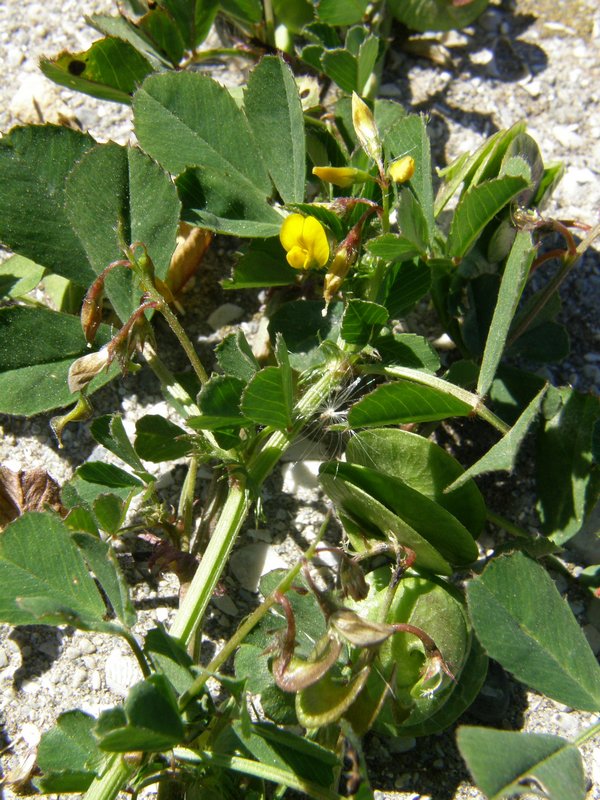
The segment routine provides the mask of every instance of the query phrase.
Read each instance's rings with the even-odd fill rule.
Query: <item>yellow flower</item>
[[[411,179],[414,174],[415,168],[415,160],[410,156],[407,155],[398,159],[391,163],[388,169],[388,175],[395,183],[403,183]]]
[[[323,181],[327,182],[342,188],[347,188],[354,184],[357,180],[364,180],[364,172],[352,167],[330,167],[324,166],[322,167],[314,167],[312,172]]]
[[[300,214],[291,214],[284,221],[280,231],[280,241],[287,253],[286,258],[291,267],[298,269],[307,270],[325,266],[329,259],[329,246],[324,227],[317,219],[311,216],[304,217]]]

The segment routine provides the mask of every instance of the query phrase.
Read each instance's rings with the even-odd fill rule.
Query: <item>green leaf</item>
[[[410,181],[410,186],[414,191],[424,216],[427,228],[427,243],[432,246],[434,230],[432,172],[430,144],[426,128],[426,122],[424,116],[415,114],[405,116],[385,131],[383,143],[389,161],[409,154],[415,160],[415,172]]]
[[[317,7],[317,14],[319,19],[323,22],[333,26],[344,26],[353,25],[362,21],[369,3],[368,0],[319,0]]]
[[[356,299],[351,299],[348,303],[342,319],[341,334],[343,339],[348,343],[363,347],[378,333],[388,320],[388,312],[385,307],[369,301]]]
[[[324,787],[330,787],[334,778],[334,771],[338,764],[337,756],[330,750],[300,735],[267,723],[253,723],[247,732],[242,722],[236,720],[232,727],[237,737],[245,749],[259,762],[291,771],[302,779],[307,780]]]
[[[351,438],[346,449],[347,461],[377,469],[399,479],[444,508],[453,515],[475,536],[480,533],[486,519],[486,507],[482,496],[475,482],[469,479],[464,480],[461,487],[451,491],[446,491],[447,486],[465,473],[460,464],[437,444],[422,436],[397,429],[376,429],[359,432]]]
[[[231,170],[221,170],[204,164],[203,166],[188,169],[178,178],[176,183],[183,207],[183,219],[191,224],[210,229],[219,233],[251,238],[278,236],[282,223],[282,216],[270,206],[263,191],[241,177],[233,175]]]
[[[431,270],[425,262],[419,261],[407,261],[391,266],[388,271],[387,286],[387,295],[385,301],[391,319],[402,319],[414,308],[415,304],[427,294],[431,287]]]
[[[0,140],[0,180],[4,188],[0,196],[0,240],[8,249],[86,287],[96,275],[89,265],[87,257],[66,213],[64,188],[66,176],[75,164],[95,144],[91,137],[62,126],[48,126],[17,127]]]
[[[21,306],[11,306],[0,310],[0,413],[29,416],[63,406],[76,401],[69,389],[67,379],[69,368],[75,359],[89,353],[81,328],[80,322],[76,317],[40,308]],[[103,372],[94,378],[89,391],[91,393],[113,379],[118,370],[116,366],[107,372]],[[110,326],[102,325],[97,334],[97,344],[102,345],[110,340]]]
[[[285,390],[284,379],[284,371],[282,367],[266,367],[256,374],[245,388],[242,398],[242,413],[256,423],[282,430],[288,429],[292,423],[292,402]]]
[[[490,800],[531,794],[531,790],[541,787],[547,800],[583,800],[586,796],[586,784],[581,755],[576,745],[560,737],[546,734],[523,733],[510,731],[501,731],[471,726],[461,726],[457,733],[457,745],[476,783]]]
[[[240,408],[242,394],[247,382],[231,376],[223,376],[215,375],[204,385],[198,398],[198,403],[203,416],[190,418],[189,423],[192,428],[210,429],[225,428],[229,427],[238,428],[248,424],[249,420],[241,413]],[[250,378],[257,374],[256,369]]]
[[[562,401],[559,409],[548,419],[538,438],[536,458],[536,480],[538,496],[538,511],[540,515],[542,532],[550,535],[555,544],[563,544],[581,529],[587,515],[595,505],[600,494],[600,472],[592,457],[592,442],[594,428],[600,418],[600,402],[598,397],[577,392],[569,388],[559,389],[557,397]]]
[[[547,572],[538,564],[518,552],[511,555],[498,558],[487,566],[482,575],[467,583],[467,595],[471,616],[478,638],[489,655],[522,682],[558,701],[573,707],[594,712],[600,710],[600,667],[583,633],[569,607],[561,597]]]
[[[278,239],[273,237],[269,239],[253,241],[237,262],[234,268],[233,278],[222,281],[223,288],[235,290],[247,288],[257,288],[277,286],[284,286],[295,283],[299,273],[286,262],[284,250]]]
[[[314,9],[310,0],[279,0],[273,0],[273,8],[276,18],[294,33],[299,33],[305,25],[309,24],[314,18]]]
[[[494,471],[512,471],[514,467],[521,444],[529,429],[539,412],[546,389],[545,385],[533,399],[507,434],[494,445],[477,461],[447,487],[446,491],[453,491],[475,476]]]
[[[152,475],[146,471],[125,430],[121,416],[117,414],[108,414],[95,419],[90,426],[90,432],[96,441],[123,461],[137,473],[142,480],[147,481],[153,480]]]
[[[0,264],[0,298],[13,299],[22,297],[32,291],[41,281],[45,271],[44,267],[39,265],[23,256],[13,255]]]
[[[180,641],[170,636],[161,628],[153,628],[147,634],[144,641],[144,651],[152,661],[156,669],[163,673],[173,686],[177,693],[181,694],[189,689],[195,678],[194,672],[192,671],[193,661]]]
[[[143,483],[137,478],[125,471],[115,465],[98,461],[89,461],[79,467],[76,474],[81,480],[108,488],[121,489],[143,489]]]
[[[380,51],[380,41],[375,35],[369,35],[361,44],[359,48],[357,62],[357,92],[362,95],[369,89],[369,83],[372,79]]]
[[[535,253],[531,233],[527,231],[518,231],[504,269],[496,306],[490,327],[482,360],[478,383],[476,391],[481,396],[486,395],[491,385],[501,358],[509,330],[526,282]]]
[[[88,19],[90,25],[101,33],[112,38],[117,38],[129,43],[138,51],[144,55],[157,71],[161,68],[173,66],[163,53],[159,52],[156,45],[146,33],[131,20],[123,15],[113,16],[102,14],[92,14]],[[147,5],[139,11],[142,16],[147,10]]]
[[[373,346],[386,364],[397,364],[434,373],[440,368],[440,362],[438,354],[426,338],[413,334],[386,334],[373,340]]]
[[[455,416],[468,416],[472,409],[468,404],[451,395],[433,387],[420,385],[406,381],[397,381],[380,386],[351,407],[348,417],[349,425],[354,428],[377,427],[387,425],[440,420]]]
[[[438,169],[438,173],[444,180],[439,190],[435,203],[435,216],[437,217],[441,211],[463,183],[467,189],[470,185],[475,185],[486,177],[490,178],[496,176],[500,168],[503,157],[511,141],[517,136],[525,131],[526,122],[518,122],[509,129],[498,131],[482,143],[473,154],[465,153],[445,168]]]
[[[63,86],[101,99],[131,104],[131,96],[137,87],[153,69],[151,64],[132,44],[119,38],[108,37],[95,42],[86,52],[70,53],[65,51],[53,59],[40,59],[40,67],[46,77]]]
[[[438,30],[443,31],[467,26],[482,13],[488,4],[488,0],[475,0],[467,4],[456,5],[449,3],[445,0],[390,0],[390,11],[401,22],[409,28],[418,31]]]
[[[35,512],[23,515],[8,526],[0,539],[0,583],[2,590],[0,597],[0,619],[13,625],[30,624],[62,625],[69,624],[88,630],[106,630],[112,628],[104,620],[106,608],[79,550],[74,543],[68,530],[59,518],[52,514]]]
[[[489,180],[470,189],[462,195],[453,217],[447,244],[447,254],[452,257],[461,257],[465,256],[485,227],[506,205],[515,196],[527,186],[527,182],[520,177],[511,177],[508,176]]]
[[[128,506],[127,502],[118,497],[113,493],[98,495],[92,503],[93,515],[99,528],[103,531],[111,535],[116,535],[124,523]]]
[[[135,449],[141,459],[155,463],[179,459],[189,455],[193,448],[192,444],[186,431],[163,417],[158,415],[146,415],[136,422],[136,432]]]
[[[361,531],[361,541],[350,536],[354,549],[365,550],[365,541],[372,545],[383,537],[387,540],[392,536],[402,545],[408,547],[416,553],[416,562],[419,568],[426,569],[436,574],[449,575],[453,572],[448,562],[433,545],[368,492],[351,481],[346,479],[341,462],[326,462],[320,470],[319,479],[324,490],[334,502],[343,515],[359,526]],[[342,474],[338,468],[342,466]]]
[[[255,357],[247,340],[241,330],[237,330],[236,332],[227,336],[215,349],[216,358],[221,368],[225,374],[247,383],[261,367]]]
[[[180,206],[175,189],[168,175],[154,162],[137,148],[127,148],[110,143],[94,148],[81,159],[68,178],[66,186],[66,209],[72,225],[85,249],[87,258],[96,274],[100,274],[112,261],[123,258],[123,246],[139,241],[145,245],[154,264],[157,276],[164,279],[175,245],[180,213]],[[106,292],[120,318],[125,322],[139,304],[139,289],[128,270],[117,268],[108,275],[106,281]]]
[[[229,176],[233,191],[237,189],[239,200],[243,202],[246,191],[252,187],[265,197],[271,192],[271,183],[259,150],[245,116],[225,88],[207,76],[188,72],[149,76],[134,96],[135,131],[142,148],[172,174],[178,175],[188,167],[199,166],[218,174]]]
[[[366,243],[366,250],[372,255],[390,262],[397,261],[407,261],[412,259],[418,254],[418,250],[413,243],[404,237],[392,233],[384,234],[372,239]]]
[[[324,51],[321,57],[321,63],[323,72],[329,77],[345,92],[349,94],[357,90],[358,78],[358,66],[356,57],[347,50],[342,48],[337,48]]]
[[[409,188],[404,187],[399,190],[398,197],[397,216],[398,226],[404,239],[408,240],[416,249],[419,254],[424,255],[428,249],[430,238],[430,234],[427,221],[422,208],[415,196]]]
[[[432,499],[413,488],[401,479],[381,470],[352,463],[327,462],[323,465],[319,474],[335,474],[336,480],[343,480],[359,488],[387,508],[434,547],[449,562],[455,564],[469,564],[477,558],[477,547],[473,538],[469,532],[456,517]]]
[[[284,203],[304,201],[305,174],[305,153],[304,120],[301,102],[294,77],[290,69],[281,58],[266,56],[250,74],[244,94],[244,110],[260,152],[275,186]]]
[[[182,33],[167,9],[157,5],[137,21],[137,27],[147,35],[156,50],[167,59],[171,66],[177,66],[183,57],[186,46]],[[188,4],[188,9],[191,9],[192,4]],[[137,82],[139,86],[141,80]]]
[[[181,742],[183,738],[183,725],[178,709],[176,696],[166,677],[160,674],[154,674],[146,680],[135,685],[130,691],[123,708],[118,714],[112,713],[118,709],[101,713],[95,732],[101,749],[112,752],[129,752],[137,750],[149,752],[162,752]]]
[[[109,544],[98,537],[85,533],[74,533],[73,539],[82,553],[86,562],[100,584],[115,614],[125,627],[131,628],[136,622],[137,618],[136,612],[129,594],[127,583],[122,573],[114,550]]]
[[[263,16],[263,9],[260,0],[220,0],[220,4],[222,9],[225,13],[246,24],[252,24],[261,23]]]
[[[85,792],[100,770],[104,756],[99,749],[92,732],[97,719],[76,709],[62,714],[57,719],[56,726],[42,735],[37,754],[37,762],[44,775],[35,779],[35,785],[43,793],[60,793]]]
[[[328,340],[334,342],[338,339],[340,327],[343,304],[334,302],[329,305],[325,317],[322,313],[325,307],[323,301],[295,301],[281,306],[272,316],[269,323],[269,334],[273,341],[278,333],[282,334],[288,348],[291,366],[295,369],[302,371],[321,363],[325,357],[321,348],[322,343]]]

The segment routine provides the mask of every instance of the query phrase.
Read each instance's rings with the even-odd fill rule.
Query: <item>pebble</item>
[[[217,331],[221,328],[234,322],[240,318],[244,313],[244,309],[240,306],[232,303],[224,303],[209,315],[207,322],[213,330]]]
[[[0,647],[0,669],[2,669],[9,665],[9,659],[7,654],[5,650],[4,649]]]
[[[233,553],[230,559],[230,570],[240,585],[249,592],[257,592],[261,576],[276,569],[287,568],[287,564],[277,553],[273,548],[264,543],[257,543],[240,548]]]
[[[559,731],[559,733],[567,738],[571,739],[575,738],[579,731],[580,724],[576,716],[562,712],[561,712],[555,715],[555,722]]]
[[[71,686],[76,689],[83,685],[87,681],[88,675],[87,670],[82,667],[78,667],[73,673],[71,680]]]
[[[89,639],[85,638],[79,638],[78,645],[80,653],[84,655],[90,655],[96,653],[97,649],[95,645]]]
[[[238,608],[232,598],[228,595],[224,595],[219,597],[216,596],[212,598],[212,601],[215,606],[226,615],[234,617],[239,613]]]
[[[90,673],[90,680],[89,684],[91,689],[94,691],[98,691],[101,689],[102,681],[100,673],[96,669]]]
[[[126,697],[131,687],[141,679],[141,671],[134,659],[128,656],[124,656],[119,650],[113,650],[109,655],[105,663],[105,679],[107,688],[122,697]]]
[[[86,669],[91,670],[89,669],[94,669],[96,666],[96,660],[94,657],[90,656],[83,656],[81,659],[82,664],[84,665]]]

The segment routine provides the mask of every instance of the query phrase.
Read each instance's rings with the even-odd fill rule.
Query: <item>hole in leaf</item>
[[[86,67],[86,63],[82,61],[74,59],[70,62],[68,66],[68,70],[72,75],[77,76],[81,75],[84,71]]]

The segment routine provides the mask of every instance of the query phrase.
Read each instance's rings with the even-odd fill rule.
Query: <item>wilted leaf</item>
[[[0,466],[0,530],[24,513],[31,511],[43,511],[48,509],[61,513],[66,511],[63,506],[60,497],[60,487],[52,477],[42,468],[37,468],[15,472],[5,467]]]

